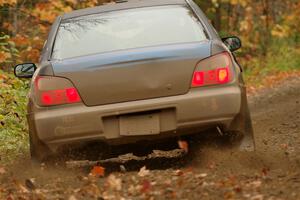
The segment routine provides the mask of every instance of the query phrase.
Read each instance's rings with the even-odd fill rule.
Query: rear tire
[[[46,161],[50,154],[50,152],[49,148],[38,139],[34,134],[30,133],[29,133],[30,151],[31,159],[33,163],[35,163],[39,164]]]
[[[231,124],[229,128],[225,133],[224,137],[228,142],[234,146],[236,146],[242,151],[255,151],[255,142],[251,118],[246,94],[245,89],[242,93],[242,103],[241,107],[240,112],[235,118]]]

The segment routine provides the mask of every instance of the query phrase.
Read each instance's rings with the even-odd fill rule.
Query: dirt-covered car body
[[[75,11],[57,18],[53,25],[47,41],[44,47],[39,65],[33,76],[29,97],[28,112],[28,122],[30,131],[31,153],[34,157],[41,157],[46,148],[54,152],[63,145],[91,141],[101,141],[111,144],[125,144],[147,140],[153,140],[196,133],[201,129],[212,127],[218,127],[223,131],[244,131],[247,125],[244,119],[248,112],[245,88],[241,73],[241,68],[236,62],[230,50],[230,45],[225,45],[200,9],[192,0],[144,0],[120,3]],[[93,31],[102,34],[101,42],[91,38],[95,37]],[[81,23],[90,23],[85,28]],[[130,19],[135,22],[132,27]],[[147,23],[151,24],[149,30]],[[178,19],[173,14],[179,15]],[[171,16],[167,16],[169,11]]]

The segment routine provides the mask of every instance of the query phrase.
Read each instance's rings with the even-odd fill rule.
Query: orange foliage
[[[2,24],[2,28],[7,30],[11,32],[12,30],[13,32],[14,28],[12,24],[7,22],[5,22]]]
[[[292,37],[299,38],[300,26],[300,3],[292,0],[283,1],[278,1],[264,0],[260,1],[242,0],[212,0],[208,1],[202,0],[195,0],[215,24],[220,24],[216,27],[221,31],[223,36],[233,35],[237,35],[242,38],[243,44],[242,55],[247,59],[252,56],[256,56],[266,52],[270,43],[274,39],[288,39]],[[75,0],[38,0],[27,2],[22,5],[21,1],[13,0],[0,0],[0,9],[4,9],[8,11],[3,13],[0,18],[2,20],[0,26],[0,39],[2,34],[9,35],[9,38],[4,41],[13,43],[4,47],[0,46],[0,66],[6,66],[2,63],[8,59],[10,63],[30,61],[34,62],[38,60],[39,53],[42,49],[45,40],[48,34],[50,27],[58,15],[77,9],[92,7],[107,2],[111,2],[111,0],[87,0],[83,1]],[[14,51],[16,55],[12,54],[10,48],[15,48],[19,51]]]
[[[0,9],[8,10],[0,17],[1,21],[0,28],[0,45],[0,56],[0,65],[2,69],[8,69],[12,64],[10,63],[23,62],[38,62],[41,50],[48,34],[51,25],[58,16],[64,13],[72,11],[72,10],[95,6],[109,0],[89,0],[85,1],[71,0],[53,0],[49,1],[39,0],[27,2],[22,4],[16,0],[0,0]]]
[[[20,57],[21,55],[22,60],[26,61],[35,62],[35,63],[38,62],[40,55],[40,51],[37,49],[28,48],[27,50],[21,52]]]
[[[188,143],[187,141],[179,140],[178,143],[179,148],[183,150],[185,150],[183,151],[187,153],[189,148]]]
[[[22,47],[26,46],[30,44],[30,42],[27,36],[17,34],[14,38],[11,39],[11,41],[12,41],[16,44],[18,45],[16,46]]]
[[[17,2],[17,0],[0,0],[0,6],[7,5],[15,5]]]
[[[58,14],[59,13],[53,12],[55,7],[50,3],[38,3],[37,5],[36,3],[35,9],[33,11],[32,15],[38,18],[42,21],[51,23],[54,22],[55,19]]]
[[[10,58],[10,54],[6,52],[0,52],[0,63],[2,63],[6,61],[6,59]]]
[[[104,168],[100,166],[94,166],[92,170],[91,169],[91,173],[93,176],[97,176],[100,177],[104,176],[105,172],[105,168]]]

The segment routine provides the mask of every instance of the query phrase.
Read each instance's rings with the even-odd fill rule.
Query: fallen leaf
[[[14,198],[12,194],[9,194],[7,198],[5,199],[8,200],[14,200]]]
[[[146,166],[143,166],[138,173],[138,176],[143,177],[147,176],[148,174],[149,176],[150,171],[146,169]]]
[[[107,179],[107,183],[109,186],[111,188],[115,190],[120,191],[122,188],[122,183],[121,179],[116,177],[116,176],[112,174],[110,175],[109,175]]]
[[[120,171],[124,173],[127,171],[124,165],[120,165]]]
[[[280,145],[283,150],[287,150],[288,148],[288,144],[282,144]]]
[[[84,194],[85,195],[87,194],[95,198],[97,198],[95,197],[99,198],[101,193],[97,185],[93,183],[86,185],[79,190],[80,194]]]
[[[71,195],[68,200],[77,200],[77,198],[73,195]]]
[[[131,184],[128,188],[128,194],[131,195],[135,194],[136,192],[136,187]]]
[[[224,199],[233,199],[234,197],[234,193],[231,191],[229,191],[224,194]]]
[[[188,148],[188,142],[187,141],[179,140],[178,139],[178,144],[179,148],[183,150],[187,153],[188,151],[189,146]]]
[[[170,186],[172,183],[173,182],[169,179],[166,179],[164,182],[164,184]]]
[[[105,168],[104,168],[100,166],[94,166],[92,170],[91,169],[91,174],[94,176],[99,176],[103,177],[105,173]]]
[[[242,187],[238,185],[234,187],[234,191],[237,193],[241,193],[242,191]]]
[[[34,179],[26,179],[25,181],[25,185],[28,189],[33,190],[37,189],[36,188],[35,184],[34,183]]]
[[[250,200],[263,200],[264,199],[263,195],[256,195],[252,197],[251,196]]]
[[[6,170],[2,167],[0,167],[0,175],[7,173],[6,172]]]
[[[201,178],[201,179],[206,177],[208,175],[206,173],[203,173],[196,175],[196,178]]]
[[[149,190],[151,189],[151,184],[148,180],[144,180],[142,183],[141,191],[142,193],[146,193],[150,191]]]
[[[176,176],[180,176],[184,174],[185,173],[181,170],[176,170],[175,173]]]
[[[254,181],[250,184],[253,186],[251,187],[258,188],[262,185],[262,182],[258,180],[256,181]]]
[[[210,162],[207,167],[208,169],[212,169],[211,170],[216,168],[216,166],[215,162]]]
[[[17,181],[16,180],[16,185],[18,189],[21,193],[29,193],[29,190],[20,183]]]
[[[267,175],[270,170],[269,168],[263,168],[262,170],[262,174],[263,176],[267,176]]]

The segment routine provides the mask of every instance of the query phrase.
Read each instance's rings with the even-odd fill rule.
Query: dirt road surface
[[[241,152],[222,145],[214,138],[202,136],[191,143],[188,155],[171,158],[155,158],[144,161],[130,161],[121,166],[117,163],[109,163],[102,166],[106,169],[104,178],[90,175],[91,167],[79,167],[72,169],[68,169],[60,165],[54,166],[50,165],[32,166],[28,153],[24,151],[24,156],[10,165],[0,169],[0,199],[68,199],[72,200],[81,199],[217,199],[242,199],[259,200],[268,199],[272,200],[283,199],[300,200],[300,77],[292,77],[273,88],[263,90],[249,98],[257,148],[256,152]],[[102,170],[98,168],[98,175],[102,174]]]

